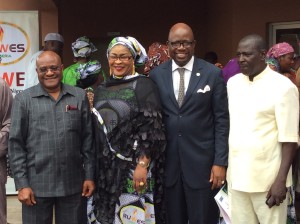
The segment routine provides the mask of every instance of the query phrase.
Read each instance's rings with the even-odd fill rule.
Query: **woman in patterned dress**
[[[116,37],[110,43],[107,50],[107,56],[110,69],[110,78],[96,89],[94,97],[94,107],[95,141],[98,160],[97,189],[94,195],[95,201],[95,214],[97,219],[101,224],[142,223],[152,224],[157,223],[164,223],[162,202],[163,186],[163,172],[165,137],[158,92],[154,83],[146,77],[135,72],[136,66],[142,66],[147,58],[145,50],[134,37]]]

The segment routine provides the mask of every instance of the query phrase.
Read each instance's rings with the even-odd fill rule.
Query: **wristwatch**
[[[148,168],[150,164],[150,162],[146,164],[144,161],[140,161],[139,160],[138,165],[144,168]]]

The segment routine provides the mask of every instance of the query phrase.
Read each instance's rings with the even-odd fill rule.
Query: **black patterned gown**
[[[97,219],[101,224],[124,223],[164,223],[163,195],[163,174],[165,138],[158,92],[154,83],[149,79],[141,75],[136,74],[126,79],[117,79],[111,78],[105,84],[98,87],[95,92],[94,99],[94,107],[100,113],[107,131],[105,135],[104,126],[100,124],[96,116],[94,116],[94,123],[98,162],[97,173],[97,189],[94,195],[95,201],[95,214]],[[147,189],[138,193],[134,191],[132,183],[132,175],[136,165],[137,158],[142,155],[151,156],[151,162],[148,173],[147,182]],[[154,211],[152,211],[154,203]]]

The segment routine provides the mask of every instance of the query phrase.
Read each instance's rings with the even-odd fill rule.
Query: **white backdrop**
[[[0,77],[4,79],[9,85],[14,96],[16,94],[24,89],[24,81],[26,78],[26,69],[30,59],[33,54],[39,50],[39,34],[38,15],[38,11],[0,11]]]
[[[9,85],[14,95],[23,90],[24,88],[24,81],[26,77],[26,68],[32,55],[39,50],[39,34],[38,15],[38,11],[0,11],[0,77],[4,79]],[[6,189],[7,194],[16,194],[14,183],[13,179],[9,177],[7,182]]]

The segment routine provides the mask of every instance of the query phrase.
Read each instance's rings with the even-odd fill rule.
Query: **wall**
[[[74,4],[72,4],[72,10],[69,10],[69,4],[62,0],[58,4],[60,19],[60,27],[66,42],[66,47],[64,51],[64,62],[65,66],[71,65],[73,56],[71,50],[71,43],[84,34],[97,43],[97,47],[100,48],[96,55],[100,60],[104,67],[107,67],[107,60],[105,56],[106,49],[113,36],[108,35],[111,32],[119,32],[121,36],[130,35],[136,37],[148,51],[148,45],[156,41],[166,43],[168,36],[168,32],[171,26],[176,23],[181,21],[189,23],[195,29],[195,35],[200,41],[202,38],[204,8],[198,7],[195,1],[186,0],[186,1],[177,0],[171,1],[147,1],[142,5],[136,1],[131,0],[123,1],[122,5],[119,0],[101,1],[97,1],[98,7],[95,6],[94,1],[90,0],[85,0],[85,4],[75,4],[79,0],[74,0]],[[202,49],[197,48],[196,52],[200,54]]]
[[[52,0],[0,0],[0,10],[39,10],[40,14],[41,26],[40,39],[42,40],[46,33],[51,32],[59,32],[65,37],[65,46],[63,59],[66,67],[73,63],[73,56],[71,50],[71,43],[81,36],[86,35],[96,43],[99,50],[95,56],[106,66],[105,50],[112,37],[109,32],[118,32],[122,35],[130,35],[135,37],[147,48],[153,41],[160,41],[164,43],[167,39],[169,29],[174,23],[181,22],[187,22],[193,29],[197,42],[195,54],[201,58],[205,52],[213,50],[219,55],[219,61],[224,64],[231,58],[235,56],[235,51],[239,40],[244,36],[250,33],[258,33],[267,39],[267,23],[272,22],[295,21],[300,20],[299,7],[299,0],[287,0],[283,1],[275,0],[250,0],[246,1],[236,0],[229,0],[225,1],[215,0],[188,0],[184,1],[180,0],[164,1],[153,0],[144,3],[131,0],[123,1],[121,5],[119,0],[100,1],[98,0],[85,0],[84,4],[78,0],[73,0],[71,7],[69,1],[55,0],[58,7],[58,11]]]
[[[216,0],[207,1],[208,10],[206,27],[207,33],[205,48],[208,50],[213,49],[218,53],[220,61],[224,64],[230,59],[235,56],[236,48],[239,41],[242,37],[252,33],[256,33],[263,36],[268,41],[268,32],[267,24],[271,22],[300,21],[299,6],[299,0],[287,0],[283,1],[275,0],[247,0],[249,1],[233,0],[222,1]]]
[[[114,0],[97,2],[100,6],[96,7],[93,0],[86,0],[84,5],[80,4],[75,4],[79,0],[74,0],[72,7],[73,10],[69,10],[69,4],[65,1],[60,1],[59,8],[61,17],[64,17],[60,21],[60,27],[66,40],[66,46],[70,46],[71,42],[81,35],[86,35],[100,43],[100,51],[97,55],[100,59],[102,63],[106,64],[105,49],[112,37],[108,35],[108,32],[120,32],[121,35],[130,35],[134,36],[147,48],[152,42],[157,41],[166,42],[169,29],[174,23],[182,21],[188,23],[193,28],[197,42],[195,55],[202,57],[205,52],[213,50],[219,55],[219,61],[224,64],[231,58],[235,56],[235,52],[238,41],[244,36],[250,33],[258,33],[267,39],[267,23],[272,22],[291,21],[300,20],[300,16],[298,6],[298,0],[287,0],[283,1],[275,0],[251,0],[247,1],[233,0],[222,1],[218,0],[211,0],[207,1],[201,0],[191,0],[183,1],[179,0],[167,1],[155,1],[147,2],[143,5],[130,0],[120,4],[118,0]],[[65,48],[64,59],[65,63],[72,63],[72,56],[71,49]]]

